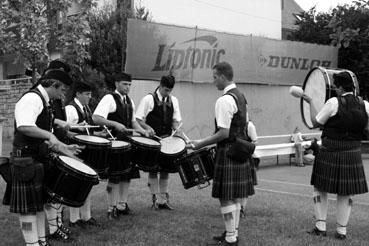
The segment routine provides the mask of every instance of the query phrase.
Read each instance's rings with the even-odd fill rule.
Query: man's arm
[[[216,133],[212,135],[201,140],[194,140],[190,141],[190,145],[192,144],[194,148],[195,149],[199,149],[205,146],[217,143],[229,137],[229,129],[225,128],[220,128]]]

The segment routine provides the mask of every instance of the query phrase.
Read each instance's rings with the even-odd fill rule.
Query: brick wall
[[[3,119],[3,138],[8,139],[12,138],[13,135],[14,113],[15,104],[21,95],[28,90],[32,85],[30,79],[17,79],[15,80],[6,80],[0,81],[0,119]]]

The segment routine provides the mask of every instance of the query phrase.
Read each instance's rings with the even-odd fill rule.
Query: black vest
[[[80,122],[86,121],[89,125],[93,125],[92,114],[90,108],[87,106],[83,106],[86,108],[86,112],[82,112],[84,111],[77,105],[77,103],[73,100],[67,104],[72,106],[76,109],[78,116],[78,122],[76,123],[82,123]]]
[[[66,114],[64,104],[62,100],[60,99],[55,99],[51,101],[50,102],[50,103],[53,113],[55,119],[59,119],[63,121],[66,121]],[[61,141],[65,143],[67,143],[68,138],[67,133],[67,131],[63,128],[59,127],[58,125],[54,125],[54,135]]]
[[[38,154],[40,145],[44,142],[44,139],[33,138],[25,135],[17,130],[16,122],[14,120],[14,135],[13,146],[16,147],[21,148],[27,146],[27,147],[33,154],[37,155]],[[48,107],[46,102],[40,91],[36,88],[29,91],[22,95],[22,98],[25,94],[30,93],[36,93],[42,100],[43,104],[43,108],[42,112],[38,116],[36,122],[36,126],[44,130],[51,132],[53,123],[53,115],[51,106],[49,107]]]
[[[230,90],[224,95],[230,95],[234,98],[237,105],[238,110],[234,115],[232,119],[228,138],[218,143],[219,145],[223,145],[223,144],[235,141],[236,136],[237,137],[247,140],[248,139],[246,134],[247,130],[246,127],[247,103],[246,99],[242,93],[236,88]],[[217,124],[215,124],[216,129],[216,133],[219,130],[217,126]]]
[[[174,110],[172,101],[170,96],[167,97],[167,101],[166,102],[160,101],[158,96],[156,92],[157,90],[152,94],[154,102],[154,107],[152,111],[147,115],[146,119],[146,123],[154,129],[156,134],[159,136],[170,135],[172,131],[173,116]]]
[[[107,117],[107,119],[113,121],[118,122],[122,124],[127,128],[132,128],[133,107],[131,103],[131,99],[126,94],[126,99],[127,103],[124,103],[121,98],[120,95],[114,92],[115,93],[111,93],[115,101],[116,105],[116,111],[113,113],[109,113]],[[112,132],[112,133],[119,138],[120,133],[117,133],[114,128]]]
[[[350,94],[343,96],[338,96],[338,110],[336,115],[328,119],[325,125],[322,133],[322,137],[327,137],[331,139],[344,140],[348,141],[353,140],[361,141],[363,137],[364,129],[367,125],[368,117],[365,109],[365,105],[361,98],[355,96]]]

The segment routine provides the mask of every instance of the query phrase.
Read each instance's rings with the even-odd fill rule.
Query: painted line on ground
[[[312,187],[312,185],[303,184],[299,183],[288,182],[275,180],[259,179],[257,180],[260,181],[273,183],[277,183],[289,185],[294,185],[308,187]]]
[[[272,193],[282,194],[289,195],[304,197],[311,198],[314,196],[306,194],[290,192],[275,190],[259,188],[255,188],[256,190],[261,191]],[[365,206],[369,206],[369,203],[363,202],[354,201],[354,206],[355,204]],[[328,200],[332,201],[336,201],[336,199],[332,198],[328,198]]]

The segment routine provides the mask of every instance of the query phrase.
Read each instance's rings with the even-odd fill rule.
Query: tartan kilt
[[[133,166],[129,172],[125,174],[120,175],[116,175],[112,176],[108,174],[110,173],[107,174],[108,181],[112,183],[117,184],[124,181],[127,182],[128,182],[132,179],[139,179],[140,177],[140,173],[138,168],[136,167],[138,166]]]
[[[42,163],[35,161],[35,177],[30,181],[24,182],[20,181],[15,178],[14,173],[12,176],[12,182],[10,192],[10,212],[14,213],[27,214],[34,214],[37,212],[43,211],[45,202],[45,194],[43,189],[44,171],[44,167]]]
[[[320,191],[342,195],[351,195],[360,194],[368,192],[368,189],[361,156],[361,141],[343,141],[324,138],[322,141],[322,146],[314,161],[311,179],[311,184]]]
[[[254,194],[255,193],[254,188],[253,181],[249,159],[245,162],[237,162],[227,157],[227,151],[229,150],[230,144],[224,144],[226,145],[217,148],[214,170],[214,174],[212,192],[212,197],[217,198],[223,200],[230,200],[238,198],[245,198]]]

